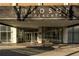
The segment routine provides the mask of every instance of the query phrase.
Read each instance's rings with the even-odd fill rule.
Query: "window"
[[[11,38],[11,30],[9,26],[0,25],[0,41],[3,42],[9,42]]]

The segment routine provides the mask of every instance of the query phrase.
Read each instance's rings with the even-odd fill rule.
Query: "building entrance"
[[[32,43],[37,41],[37,33],[35,32],[25,32],[24,37],[26,42],[32,42]]]
[[[29,42],[36,42],[37,38],[37,32],[30,30],[32,31],[25,29],[18,29],[18,43]]]

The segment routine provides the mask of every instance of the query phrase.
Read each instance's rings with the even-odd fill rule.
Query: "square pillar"
[[[31,41],[31,43],[35,43],[34,39],[35,40],[34,32],[32,33],[30,33]]]
[[[13,27],[11,27],[11,43],[17,43],[17,29]]]
[[[38,43],[42,43],[42,34],[38,33],[37,40]]]
[[[37,38],[37,42],[40,43],[42,43],[42,28],[40,28],[38,32]]]

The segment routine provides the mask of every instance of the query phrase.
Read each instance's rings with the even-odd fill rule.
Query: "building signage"
[[[31,18],[29,17],[34,18],[56,18],[67,17],[64,13],[69,13],[68,12],[68,8],[67,7],[65,11],[62,7],[58,7],[53,9],[53,7],[42,6],[44,7],[40,6],[42,7],[37,7],[37,9],[36,9],[32,12],[30,12],[32,13],[28,15],[28,18]],[[23,7],[22,12],[22,14],[26,14],[28,12],[28,8],[24,9]],[[33,8],[30,9],[33,10]],[[62,11],[64,12],[63,14]]]
[[[29,13],[31,14],[28,14],[27,18],[67,18],[68,16],[67,17],[69,10],[69,7],[65,6],[64,7],[62,6],[56,6],[58,7],[50,6],[52,7],[48,6],[50,7],[46,6],[39,6],[33,11],[31,10],[33,10],[34,7],[32,7],[29,9],[33,12]],[[17,18],[16,12],[15,11],[13,7],[0,7],[0,18]],[[28,9],[29,7],[21,7],[21,17],[25,15],[26,13],[27,15]],[[77,15],[75,14],[79,15],[79,13],[77,12],[76,14],[76,12],[73,14]],[[79,11],[78,9],[76,9],[74,10]],[[66,13],[67,15],[65,15]]]

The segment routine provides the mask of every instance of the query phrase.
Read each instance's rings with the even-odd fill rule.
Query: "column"
[[[40,28],[38,32],[37,38],[37,42],[40,43],[42,43],[42,28]]]
[[[63,43],[68,43],[68,28],[64,28],[63,33]]]
[[[17,29],[13,27],[11,27],[11,43],[17,43]]]
[[[31,41],[31,43],[34,43],[34,33],[30,33]]]

